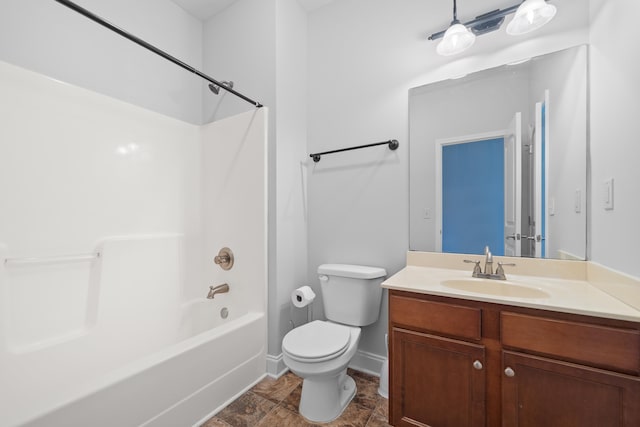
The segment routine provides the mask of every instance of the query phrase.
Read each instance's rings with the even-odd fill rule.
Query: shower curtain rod
[[[253,104],[257,108],[263,107],[262,104],[249,98],[226,85],[218,81],[189,65],[183,62],[171,55],[105,20],[99,16],[84,8],[68,0],[53,0],[84,16],[139,45],[175,64],[186,70],[191,72],[249,103]]]

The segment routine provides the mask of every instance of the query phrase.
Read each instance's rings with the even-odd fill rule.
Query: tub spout
[[[225,293],[229,292],[229,284],[225,283],[220,285],[213,287],[215,286],[210,286],[209,288],[209,292],[207,296],[208,299],[213,299],[216,294],[221,293]]]

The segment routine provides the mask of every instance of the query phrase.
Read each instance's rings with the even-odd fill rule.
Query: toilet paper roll
[[[303,286],[296,289],[292,292],[291,299],[294,306],[300,308],[304,307],[312,303],[316,296],[311,287],[307,286]]]

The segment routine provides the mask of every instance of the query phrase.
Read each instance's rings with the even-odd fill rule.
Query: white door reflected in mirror
[[[583,196],[577,213],[574,203],[576,189],[585,194],[587,182],[587,46],[579,46],[534,58],[527,63],[502,66],[470,74],[460,79],[442,81],[411,89],[409,94],[410,154],[409,158],[410,250],[481,254],[485,245],[491,246],[495,253],[516,256],[574,259],[586,259],[587,224]],[[476,162],[486,162],[487,168],[503,172],[501,181],[492,184],[482,183],[482,171],[462,157],[449,160],[447,150],[455,151],[454,146],[471,145],[471,137],[476,137],[476,142],[490,138],[505,138],[499,167],[483,157],[477,157]],[[502,208],[501,214],[492,213],[489,217],[502,219],[498,230],[479,214],[473,214],[483,201],[493,198],[497,193],[502,198],[493,204]],[[471,244],[450,244],[450,236],[466,240],[486,229],[496,230]],[[453,189],[466,191],[464,196],[448,194],[448,181],[458,174],[466,178]],[[452,226],[456,221],[460,224],[460,230]]]

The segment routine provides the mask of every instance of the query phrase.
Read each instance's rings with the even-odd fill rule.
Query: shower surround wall
[[[195,423],[264,375],[266,343],[266,109],[256,110],[200,127],[186,123],[1,62],[0,66],[0,258],[0,427],[17,425],[54,410],[58,410],[28,425],[71,425],[80,421],[94,425],[167,425],[167,419],[182,425]],[[233,270],[223,271],[211,261],[223,245],[232,248],[237,259]],[[231,292],[205,300],[209,286],[229,282]],[[138,396],[149,403],[124,398],[133,390],[145,393]],[[219,319],[222,306],[230,309],[229,324]],[[138,388],[130,379],[147,380],[146,388]],[[90,418],[98,414],[95,404],[105,411],[101,421]],[[75,255],[100,254],[96,258],[75,260]],[[118,420],[106,415],[110,409],[118,413]],[[223,370],[211,369],[212,357]],[[48,258],[71,255],[68,260]]]

